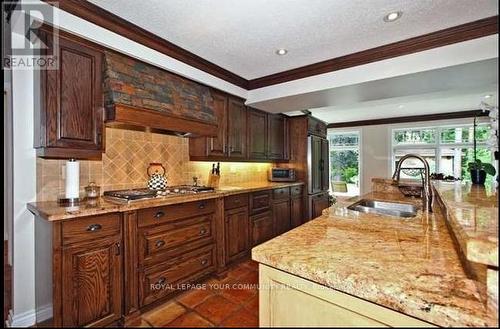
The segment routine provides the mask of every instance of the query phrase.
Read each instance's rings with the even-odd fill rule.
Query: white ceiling
[[[252,79],[393,42],[498,14],[498,0],[492,0],[343,0],[153,0],[89,0],[95,4],[163,38],[247,79]],[[403,10],[403,17],[394,23],[385,23],[382,19],[386,13]],[[278,56],[273,52],[278,48],[286,48],[290,52],[285,56]]]

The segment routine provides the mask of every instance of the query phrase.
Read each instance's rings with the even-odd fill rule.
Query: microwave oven
[[[295,170],[294,169],[284,168],[270,168],[268,175],[268,180],[270,181],[285,182],[292,182],[296,180]]]

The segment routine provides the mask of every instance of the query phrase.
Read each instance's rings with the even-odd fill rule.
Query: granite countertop
[[[209,199],[218,198],[242,193],[246,193],[291,186],[303,185],[302,182],[277,183],[275,182],[265,182],[261,183],[254,183],[238,184],[238,186],[222,186],[214,192],[160,197],[133,202],[128,204],[124,203],[111,202],[102,197],[93,202],[82,202],[79,206],[71,207],[65,207],[60,205],[55,201],[48,201],[28,203],[27,208],[35,215],[49,221],[54,221],[108,213],[130,211],[143,208],[155,207]]]
[[[345,207],[358,199],[354,198],[325,210],[321,216],[301,226],[252,249],[252,258],[258,262],[415,317],[440,326],[481,326],[496,325],[498,321],[496,313],[488,311],[485,285],[467,277],[439,207],[435,207],[435,213],[424,213],[420,210],[415,218],[404,219],[374,214],[365,214],[349,210]],[[383,200],[390,200],[421,205],[421,200],[406,198],[399,193],[373,192],[362,197]]]
[[[465,256],[470,261],[488,265],[498,267],[498,232],[499,228],[498,203],[498,194],[497,190],[488,187],[474,186],[470,184],[450,183],[438,181],[433,183],[439,198],[445,207],[448,215],[448,221],[451,226]]]

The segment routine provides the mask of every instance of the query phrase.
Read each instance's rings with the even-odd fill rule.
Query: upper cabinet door
[[[217,137],[213,138],[207,138],[207,156],[225,156],[227,153],[227,127],[228,117],[227,113],[228,109],[228,101],[227,96],[216,92],[212,92],[213,97],[214,101],[214,111],[217,118],[218,128]]]
[[[91,159],[100,158],[103,150],[103,91],[102,86],[103,58],[102,52],[76,37],[72,37],[61,33],[59,38],[58,61],[59,67],[55,70],[47,70],[41,71],[41,109],[36,124],[40,125],[34,146],[38,148],[38,155],[50,158],[87,158]],[[53,47],[52,38],[48,37],[46,41],[48,47]]]
[[[279,114],[275,115],[269,114],[268,117],[268,158],[278,160],[287,159],[288,153],[287,148],[288,150],[287,133],[288,135],[287,126],[287,118],[284,116]]]
[[[260,111],[254,109],[248,108],[247,113],[247,126],[248,124],[247,136],[248,158],[253,159],[267,159],[267,117],[268,117],[267,113]]]
[[[228,157],[232,158],[241,159],[246,158],[246,131],[247,127],[246,116],[246,108],[242,100],[237,99],[230,97],[228,100]]]

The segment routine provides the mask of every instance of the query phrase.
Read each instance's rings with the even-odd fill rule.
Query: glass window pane
[[[333,133],[335,134],[330,134],[330,146],[356,146],[357,148],[359,141],[359,134],[357,133]]]
[[[465,181],[470,181],[470,175],[467,164],[474,161],[474,154],[472,146],[467,148],[445,148],[441,149],[441,154],[439,166],[440,170],[444,175],[451,175],[457,178],[460,178]],[[477,148],[477,159],[481,160],[484,163],[492,163],[492,151],[486,148]],[[492,177],[487,175],[487,182],[492,182]]]
[[[473,127],[472,126],[468,127],[456,127],[443,129],[441,132],[441,142],[445,144],[456,143],[473,143],[474,138]],[[488,138],[490,134],[490,129],[489,125],[481,125],[476,127],[476,138],[477,142],[485,142]]]
[[[431,144],[436,143],[436,129],[422,128],[424,129],[412,129],[398,130],[394,131],[394,142],[396,145],[401,144]]]
[[[435,161],[436,153],[436,149],[399,149],[395,151],[395,159],[394,168],[396,168],[397,164],[402,157],[407,154],[416,154],[421,156],[429,163],[430,171],[431,173],[435,172],[436,165]],[[400,178],[415,179],[421,179],[421,172],[423,175],[423,170],[424,166],[420,160],[413,158],[409,158],[404,161],[401,168]]]

